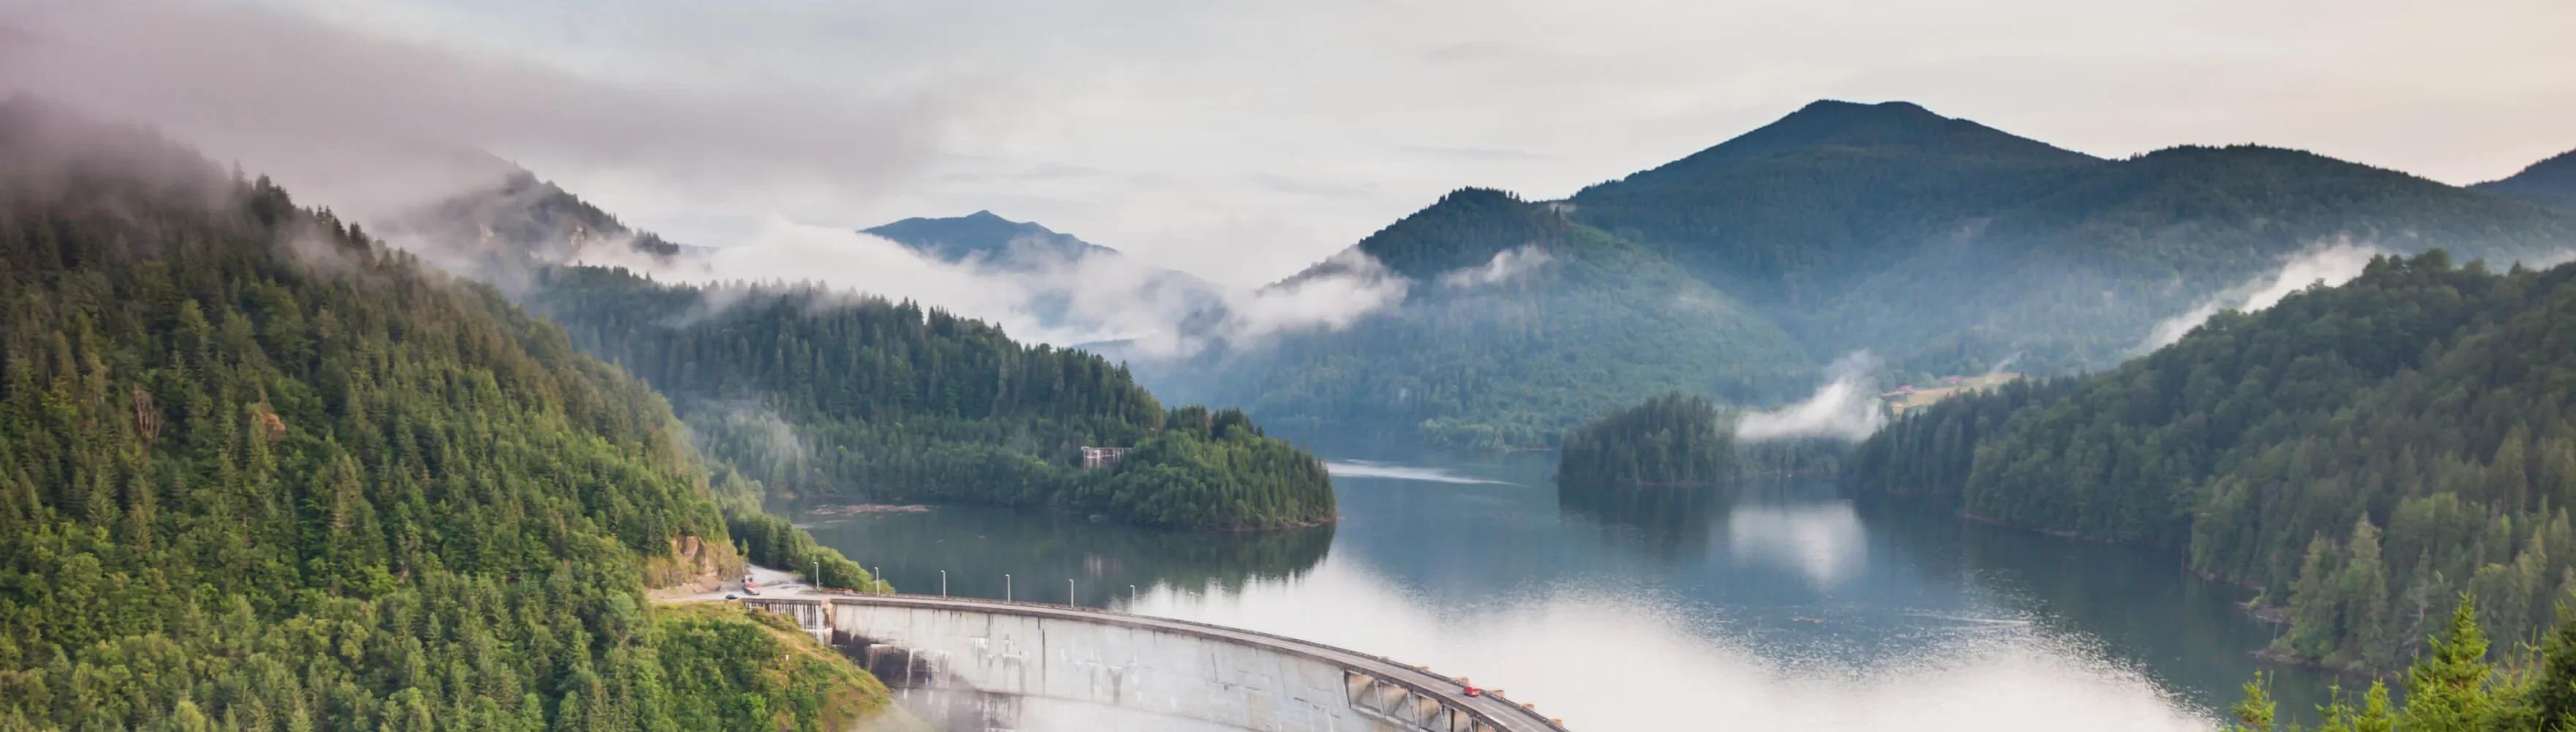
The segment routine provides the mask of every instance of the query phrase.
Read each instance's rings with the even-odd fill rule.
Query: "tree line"
[[[2315,728],[2279,723],[2279,709],[2269,696],[2268,679],[2261,675],[2244,685],[2244,696],[2231,708],[2230,732],[2392,732],[2551,732],[2576,728],[2576,618],[2562,616],[2543,641],[2517,648],[2496,648],[2479,623],[2480,612],[2475,597],[2463,595],[2426,641],[2426,649],[2407,667],[2400,680],[2405,702],[2395,703],[2386,680],[2376,679],[2359,695],[2335,691],[2331,700],[2317,710],[2322,720]],[[2495,655],[2507,656],[2502,664],[2491,659]]]

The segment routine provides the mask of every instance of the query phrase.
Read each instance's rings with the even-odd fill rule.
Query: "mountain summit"
[[[1753,295],[1794,299],[1801,295],[1786,282],[1850,273],[1854,264],[1902,257],[1919,233],[1986,216],[2041,194],[2104,161],[1962,119],[1946,118],[1906,101],[1871,104],[1819,100],[1769,124],[1664,165],[1582,190],[1572,198],[1576,220],[1661,251],[1695,271]]]
[[[891,240],[945,261],[956,262],[977,258],[998,262],[1010,260],[1029,252],[1070,259],[1092,254],[1116,254],[1115,250],[1086,242],[1073,236],[1056,232],[1040,224],[1006,219],[987,210],[980,210],[966,216],[939,218],[914,217],[867,229],[862,232]]]
[[[1693,178],[1725,172],[1724,165],[1769,156],[1823,151],[1841,154],[1886,155],[1904,153],[1956,158],[1973,156],[2028,163],[2080,163],[2097,159],[2008,133],[1965,119],[1944,117],[1914,103],[1898,101],[1869,104],[1821,99],[1773,122],[1673,162],[1595,188]]]

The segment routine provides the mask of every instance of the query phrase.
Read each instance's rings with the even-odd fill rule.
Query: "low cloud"
[[[1551,254],[1533,244],[1525,244],[1516,248],[1498,252],[1483,266],[1457,269],[1439,275],[1438,280],[1443,286],[1458,287],[1471,287],[1496,284],[1515,278],[1554,260]]]
[[[747,242],[674,258],[654,257],[624,246],[581,246],[578,263],[629,268],[668,282],[808,282],[834,291],[916,301],[998,324],[1016,339],[1066,347],[1107,342],[1123,342],[1122,354],[1144,358],[1187,357],[1219,342],[1247,344],[1284,333],[1345,328],[1365,316],[1401,303],[1413,283],[1356,249],[1336,256],[1312,275],[1257,289],[1226,287],[1111,252],[1064,253],[1039,247],[1015,247],[1011,256],[947,262],[879,236],[771,217]],[[723,287],[709,290],[707,314],[724,310]]]
[[[588,170],[614,170],[650,180],[726,179],[860,191],[890,188],[922,167],[950,131],[969,90],[801,93],[788,87],[621,83],[577,74],[520,58],[461,51],[362,32],[311,17],[246,6],[158,0],[11,3],[0,45],[0,89],[32,93],[105,118],[152,123],[215,157],[273,177],[304,199],[360,218],[399,212],[494,183],[511,168],[481,151],[541,156],[549,164]]]
[[[763,458],[791,463],[800,464],[811,456],[808,448],[793,426],[774,411],[753,401],[735,400],[710,404],[703,407],[734,426],[761,438],[761,447],[767,451]],[[701,435],[696,439],[705,440],[707,436]]]
[[[1876,398],[1875,382],[1869,374],[1877,368],[1877,358],[1865,351],[1848,354],[1828,366],[1826,374],[1828,381],[1806,400],[1774,410],[1746,413],[1736,423],[1736,438],[1744,442],[1760,442],[1783,439],[1814,438],[1831,438],[1856,441],[1865,438],[1885,424],[1885,415]]]
[[[1258,338],[1287,331],[1319,329],[1336,330],[1347,327],[1369,313],[1401,303],[1413,282],[1390,270],[1375,258],[1353,247],[1328,258],[1317,274],[1238,294],[1229,300],[1226,332],[1229,337]]]
[[[2315,284],[2330,286],[2340,285],[2360,275],[2372,258],[2386,252],[2374,246],[2356,244],[2347,239],[2339,238],[2333,242],[2314,245],[2291,257],[2270,273],[2259,276],[2210,296],[2185,313],[2159,322],[2132,351],[2141,355],[2172,344],[2222,310],[2253,312],[2268,308],[2290,295]]]

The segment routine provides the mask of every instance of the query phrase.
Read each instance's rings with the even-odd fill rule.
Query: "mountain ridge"
[[[2576,150],[2571,150],[2534,163],[2506,178],[2479,184],[2471,187],[2515,197],[2546,207],[2576,212]]]
[[[2120,159],[2095,158],[1904,102],[1864,104],[1826,100],[1664,165],[1583,189],[1565,200],[1534,202],[1491,188],[1461,187],[1283,282],[1353,271],[1349,254],[1365,254],[1417,283],[1399,310],[1367,316],[1354,329],[1299,335],[1284,367],[1241,353],[1196,366],[1267,374],[1198,397],[1244,405],[1284,426],[1326,413],[1332,423],[1370,412],[1351,400],[1400,401],[1418,391],[1351,389],[1357,383],[1493,378],[1496,369],[1460,354],[1443,362],[1407,346],[1473,333],[1506,334],[1522,356],[1556,364],[1585,349],[1580,334],[1542,335],[1512,319],[1567,318],[1577,306],[1624,313],[1587,324],[1614,332],[1658,322],[1677,343],[1726,329],[1704,362],[1757,371],[1826,362],[1852,351],[1871,350],[1898,374],[1980,373],[2007,362],[2039,375],[2105,367],[2133,355],[2155,327],[2321,246],[2343,243],[2404,254],[2445,247],[2465,258],[2531,259],[2576,246],[2576,218],[2504,196],[2306,152],[2268,146],[2178,146]],[[1435,285],[1446,275],[1505,265],[1504,256],[1524,249],[1556,260],[1508,291],[1541,310],[1457,309],[1466,293]],[[1622,368],[1603,372],[1742,404],[1786,403],[1813,383],[1746,372],[1736,383],[1775,386],[1723,393],[1706,384]],[[1719,305],[1717,316],[1667,322],[1639,302],[1674,294],[1676,278]],[[1573,424],[1570,403],[1507,419],[1517,440]],[[1407,411],[1399,425],[1481,421],[1462,401],[1451,410]],[[1763,332],[1787,332],[1799,353],[1777,358],[1755,355],[1770,351]],[[1547,273],[1578,263],[1593,275],[1577,279]],[[1668,344],[1638,344],[1629,355],[1654,353]],[[1644,399],[1622,384],[1620,404]],[[1400,364],[1426,373],[1379,374]],[[1314,354],[1342,353],[1330,366]]]

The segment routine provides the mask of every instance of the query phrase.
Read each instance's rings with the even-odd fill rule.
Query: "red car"
[[[1465,696],[1472,697],[1477,697],[1483,695],[1484,691],[1478,687],[1466,686],[1463,692]]]

